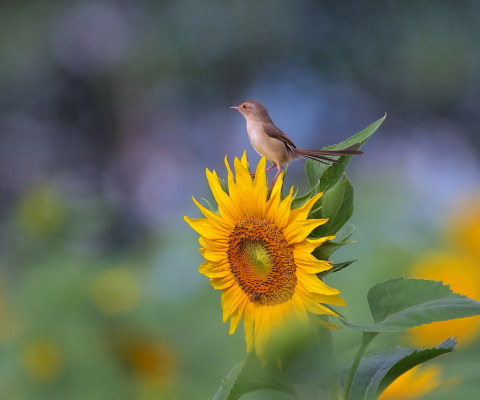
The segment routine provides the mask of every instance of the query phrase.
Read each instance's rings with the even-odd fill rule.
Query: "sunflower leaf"
[[[456,343],[453,339],[448,339],[436,347],[423,350],[419,350],[411,348],[398,348],[371,354],[363,357],[357,369],[350,394],[351,399],[373,400],[377,399],[392,382],[409,370],[418,365],[441,355],[454,351]],[[351,366],[341,370],[341,375],[344,380]]]
[[[200,200],[203,200],[206,205],[207,208],[211,211],[215,213],[218,213],[218,208],[212,205],[207,199],[203,198]]]
[[[344,178],[320,198],[316,204],[322,206],[319,210],[312,215],[312,218],[328,218],[328,222],[320,226],[313,231],[313,235],[320,237],[324,236],[335,235],[339,230],[349,219],[353,212],[353,187],[350,183],[347,178]]]
[[[345,262],[333,264],[331,269],[317,273],[317,277],[321,279],[330,274],[333,273],[337,272],[346,268],[356,261],[358,261],[358,259],[354,259],[356,260],[350,260]]]
[[[336,234],[336,240],[341,242],[345,242],[349,239],[356,229],[354,224],[348,223],[347,223],[343,225],[343,226]],[[351,243],[353,242],[348,242]]]
[[[449,338],[436,347],[423,350],[416,350],[397,362],[384,376],[378,387],[375,398],[378,398],[389,385],[399,377],[409,370],[418,365],[441,355],[455,351],[455,347],[457,343],[455,339]]]
[[[248,356],[247,361],[239,362],[223,381],[213,400],[235,400],[248,393],[263,390],[276,390],[288,394],[293,397],[297,397],[294,389],[288,378],[282,373],[275,363],[269,363],[263,369],[257,357],[253,353]]]
[[[347,164],[352,156],[343,156],[338,159],[344,163],[329,165],[310,160],[307,161],[305,167],[307,178],[312,188],[320,182],[318,192],[325,191],[335,185],[341,177]],[[326,147],[325,150],[341,150],[358,143],[364,144],[368,140],[384,121],[387,115],[372,124],[360,132],[354,135],[348,139],[336,145]]]
[[[339,248],[343,246],[351,243],[355,243],[354,241],[346,242],[340,242],[328,241],[323,244],[315,249],[312,253],[317,259],[322,260],[329,260],[331,254]]]
[[[355,325],[343,320],[344,324],[354,329],[366,332],[392,332],[407,329],[434,322],[480,315],[480,303],[465,296],[452,292],[448,286],[436,281],[401,277],[391,279],[385,282],[377,284],[369,290],[367,297],[374,323],[370,325]]]
[[[298,208],[304,205],[311,197],[317,193],[317,186],[313,186],[310,191],[304,195],[300,197],[295,197],[292,202],[291,208],[294,209]]]

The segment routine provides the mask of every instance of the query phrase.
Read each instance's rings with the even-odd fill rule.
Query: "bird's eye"
[[[248,107],[244,104],[242,105],[243,109],[246,109]]]

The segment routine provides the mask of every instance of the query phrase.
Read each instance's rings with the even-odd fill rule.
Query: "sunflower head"
[[[345,305],[337,290],[329,287],[315,275],[331,268],[330,262],[316,259],[311,253],[316,248],[334,237],[309,238],[310,233],[317,227],[325,223],[328,219],[308,219],[309,212],[322,194],[316,194],[301,207],[292,210],[293,187],[284,199],[281,195],[283,172],[278,178],[271,192],[267,193],[266,161],[263,157],[257,166],[254,180],[250,175],[245,152],[241,159],[234,158],[234,174],[226,158],[227,180],[227,191],[224,190],[216,172],[206,171],[208,183],[218,206],[218,213],[204,207],[193,199],[205,218],[193,219],[185,217],[190,226],[200,234],[201,253],[206,260],[198,270],[208,277],[213,287],[222,291],[221,301],[224,323],[230,318],[230,334],[234,333],[243,316],[248,353],[255,348],[258,356],[264,361],[273,334],[287,328],[291,324],[307,325],[309,321],[308,313],[338,316],[323,304]]]

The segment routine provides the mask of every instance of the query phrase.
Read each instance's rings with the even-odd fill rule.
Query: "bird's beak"
[[[233,106],[229,108],[232,109],[237,109],[238,111],[239,107],[240,106]]]

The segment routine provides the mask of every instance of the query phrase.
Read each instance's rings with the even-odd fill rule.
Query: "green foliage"
[[[329,190],[319,199],[318,204],[322,207],[312,215],[312,218],[328,218],[328,222],[320,226],[313,231],[313,235],[319,237],[327,236],[336,234],[339,229],[348,221],[353,213],[353,187],[346,177]]]
[[[358,368],[349,398],[357,400],[376,400],[392,382],[407,371],[418,365],[441,355],[454,351],[456,343],[453,339],[448,339],[437,347],[423,350],[419,350],[410,348],[398,348],[376,353],[363,357]],[[347,374],[345,369],[342,374]]]
[[[261,364],[255,354],[251,353],[246,361],[239,362],[223,381],[213,400],[235,400],[248,393],[268,389],[283,392],[296,398],[295,390],[289,380],[280,370],[276,364],[270,363],[262,369]]]
[[[368,325],[355,325],[343,320],[344,324],[354,329],[366,332],[392,332],[410,328],[434,322],[480,315],[480,303],[465,296],[454,293],[450,290],[448,285],[444,285],[440,282],[420,279],[407,279],[402,277],[393,279],[377,284],[370,289],[367,297],[374,324]]]
[[[311,187],[315,187],[320,182],[318,192],[322,192],[331,188],[341,177],[351,157],[349,156],[343,156],[338,158],[343,164],[326,165],[315,161],[309,160],[307,161],[305,166],[307,178]],[[371,137],[384,121],[387,115],[372,124],[362,131],[342,142],[336,145],[324,148],[327,150],[339,150],[344,149],[357,143],[361,143],[362,145]]]

